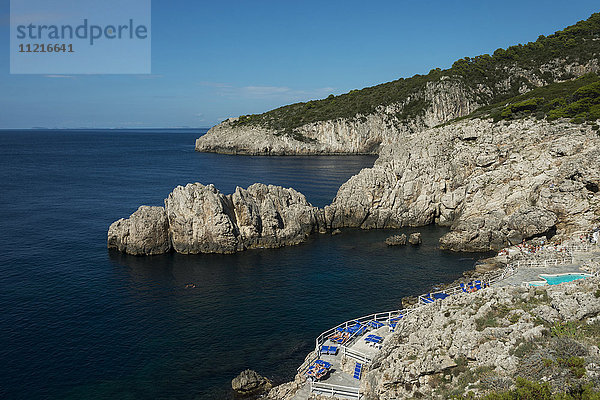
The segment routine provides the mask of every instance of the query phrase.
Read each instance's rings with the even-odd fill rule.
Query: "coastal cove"
[[[192,182],[213,183],[221,192],[232,193],[236,186],[246,187],[256,182],[295,188],[318,208],[330,203],[342,183],[375,161],[373,156],[271,157],[232,156],[194,152],[194,142],[199,130],[101,131],[0,131],[3,192],[6,200],[0,214],[3,221],[0,290],[2,358],[11,362],[0,374],[0,396],[10,398],[219,398],[229,395],[229,381],[245,368],[253,368],[280,384],[293,376],[320,332],[352,317],[400,307],[400,298],[428,291],[436,283],[454,280],[483,256],[439,251],[438,240],[448,229],[437,227],[366,231],[345,228],[340,235],[315,234],[304,244],[276,249],[254,249],[231,255],[193,255],[170,254],[147,257],[128,256],[106,249],[106,229],[115,217],[127,217],[141,204],[159,205],[174,186]],[[389,234],[423,232],[423,244],[418,247],[388,247],[383,243]]]

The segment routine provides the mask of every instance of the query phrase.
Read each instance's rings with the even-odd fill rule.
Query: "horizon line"
[[[18,131],[31,130],[94,130],[159,130],[163,129],[180,130],[210,129],[212,127],[87,127],[75,128],[53,127],[32,127],[28,128],[0,128],[0,131],[13,131],[20,130]]]

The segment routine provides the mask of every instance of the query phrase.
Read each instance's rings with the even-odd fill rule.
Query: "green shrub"
[[[476,319],[476,327],[477,331],[483,331],[485,328],[490,327],[496,327],[498,326],[497,319],[493,316],[488,315],[488,316],[483,317]]]
[[[500,114],[502,118],[511,118],[516,114],[531,113],[537,110],[540,105],[545,102],[543,98],[534,97],[518,102],[506,106]]]
[[[472,113],[469,117],[490,117],[497,121],[505,119],[514,119],[534,115],[539,119],[546,118],[551,121],[560,118],[569,118],[574,122],[581,123],[587,121],[595,121],[600,118],[600,98],[597,93],[600,85],[600,77],[595,74],[588,74],[571,81],[550,84],[542,87],[536,88],[526,93],[496,104],[481,108]]]
[[[591,384],[568,388],[566,392],[552,393],[548,383],[538,383],[526,380],[522,378],[517,378],[516,384],[517,388],[511,391],[495,392],[490,393],[481,398],[484,400],[600,400],[600,392],[594,389]]]
[[[585,362],[584,358],[580,357],[571,357],[565,360],[561,358],[557,359],[558,366],[568,367],[578,380],[584,376],[586,371],[585,366]]]
[[[577,338],[581,336],[581,334],[578,329],[579,324],[572,322],[568,322],[564,323],[555,323],[552,327],[550,332],[552,337],[562,337]]]
[[[552,400],[553,397],[548,383],[537,383],[529,381],[519,377],[516,381],[517,388],[513,391],[501,393],[491,393],[482,398],[485,400],[514,400],[518,399],[527,400]]]
[[[525,341],[520,344],[521,345],[516,346],[514,350],[510,351],[513,353],[510,355],[514,355],[517,357],[522,358],[527,355],[531,354],[532,352],[538,348],[538,344],[533,341]]]

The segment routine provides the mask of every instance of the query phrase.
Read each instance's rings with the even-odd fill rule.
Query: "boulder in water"
[[[417,232],[410,234],[410,235],[408,240],[410,244],[415,245],[420,245],[422,242],[421,233]]]
[[[270,380],[260,375],[256,372],[248,369],[240,373],[237,377],[232,380],[232,388],[238,395],[245,396],[257,395],[266,391],[272,388],[272,384]]]
[[[404,234],[400,234],[402,235],[395,235],[388,237],[385,241],[385,243],[389,246],[391,246],[406,245],[407,239],[406,235]]]

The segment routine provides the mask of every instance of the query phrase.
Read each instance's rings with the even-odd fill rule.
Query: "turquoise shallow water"
[[[455,279],[476,260],[470,255],[445,253],[437,250],[437,239],[444,231],[434,227],[422,228],[425,243],[420,247],[389,248],[382,243],[389,234],[402,231],[345,231],[339,236],[321,235],[300,246],[270,250],[255,250],[232,255],[130,257],[106,250],[106,230],[112,221],[130,215],[140,204],[159,205],[175,185],[191,182],[212,183],[228,194],[238,185],[245,187],[255,182],[292,186],[305,194],[310,202],[321,207],[332,200],[341,182],[374,162],[374,157],[244,157],[194,153],[194,141],[200,131],[42,131],[0,132],[0,177],[3,205],[0,209],[0,360],[0,399],[208,399],[229,397],[229,381],[242,370],[250,367],[279,382],[291,377],[320,332],[347,319],[399,307],[402,296],[427,292],[433,283]],[[187,283],[195,283],[196,289],[185,289]]]

